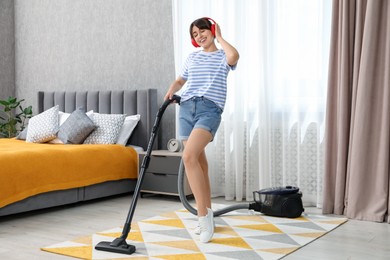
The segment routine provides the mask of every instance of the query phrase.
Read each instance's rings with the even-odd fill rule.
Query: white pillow
[[[28,129],[26,138],[26,142],[39,143],[43,143],[47,142],[56,138],[56,135],[59,129],[59,119],[58,121],[59,106],[57,105],[37,115],[32,117],[29,121]]]
[[[138,113],[137,115],[127,116],[124,121],[123,125],[121,129],[116,143],[119,144],[126,145],[133,131],[137,125],[140,119],[140,115]]]
[[[126,115],[118,114],[104,114],[94,113],[91,117],[92,120],[97,127],[86,139],[83,144],[115,144],[118,138],[119,133],[123,125]]]
[[[70,113],[66,113],[61,111],[59,111],[59,125],[61,126],[66,120],[70,115]]]

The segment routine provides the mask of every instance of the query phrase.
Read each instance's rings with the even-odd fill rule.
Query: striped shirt
[[[187,86],[181,95],[182,102],[195,96],[198,97],[204,97],[214,102],[223,110],[225,105],[227,89],[227,77],[230,69],[234,70],[236,66],[230,66],[227,62],[225,52],[221,49],[214,52],[197,51],[190,54],[184,64],[181,76],[183,79],[187,81]]]

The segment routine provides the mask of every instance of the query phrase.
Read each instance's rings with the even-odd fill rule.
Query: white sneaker
[[[199,221],[197,225],[194,229],[194,234],[199,235],[200,235],[201,231]],[[214,218],[213,217],[213,221],[214,231],[216,226],[215,223]]]
[[[199,216],[200,235],[200,240],[202,243],[206,243],[210,241],[211,240],[214,233],[214,227],[213,212],[211,209],[207,208],[208,213],[206,216],[200,217]]]

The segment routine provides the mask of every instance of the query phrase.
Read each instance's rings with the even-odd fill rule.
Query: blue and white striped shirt
[[[230,70],[234,70],[236,66],[231,67],[227,62],[225,52],[221,49],[214,52],[197,51],[190,54],[185,63],[181,75],[182,78],[187,81],[187,86],[181,95],[181,100],[182,102],[195,96],[198,97],[204,97],[214,102],[223,110],[225,105],[227,89],[227,77]]]

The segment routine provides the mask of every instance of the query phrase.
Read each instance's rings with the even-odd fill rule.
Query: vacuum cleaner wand
[[[171,99],[167,99],[159,109],[152,130],[151,137],[148,144],[146,154],[143,160],[140,171],[138,179],[133,196],[132,202],[123,229],[121,236],[115,239],[111,242],[105,241],[99,242],[95,247],[96,250],[118,253],[125,254],[132,254],[136,251],[136,247],[127,243],[126,239],[131,229],[131,224],[142,184],[144,178],[144,174],[149,165],[151,152],[153,147],[154,142],[156,137],[162,116],[169,104],[173,102],[180,104],[180,96],[174,95]]]

